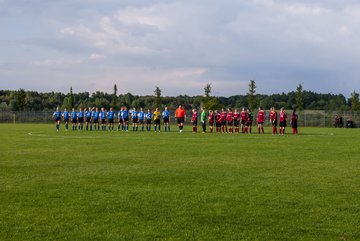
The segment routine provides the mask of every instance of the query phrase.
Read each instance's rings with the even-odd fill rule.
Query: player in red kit
[[[269,117],[272,127],[272,133],[273,135],[278,134],[277,129],[277,124],[278,118],[277,113],[274,106],[273,108],[272,106],[270,113],[270,119]]]
[[[233,113],[231,109],[232,108],[228,108],[227,117],[226,116],[227,121],[227,125],[229,128],[229,133],[233,133]]]
[[[279,113],[280,129],[280,134],[283,135],[285,134],[286,123],[287,119],[287,115],[284,109],[285,108],[281,108]]]
[[[291,117],[290,123],[292,127],[292,130],[293,134],[298,134],[298,115],[296,113],[296,109],[294,109],[292,114]]]
[[[228,131],[227,127],[226,122],[227,113],[226,113],[225,109],[222,109],[221,116],[221,123],[222,133],[227,133]]]
[[[209,110],[209,114],[208,118],[210,131],[211,133],[213,132],[214,118],[214,114],[212,110]]]
[[[241,118],[241,123],[242,133],[245,133],[246,122],[247,118],[247,111],[246,113],[245,108],[242,108],[242,110],[240,114]]]
[[[195,134],[197,131],[197,122],[198,118],[196,109],[193,109],[192,111],[193,113],[191,121],[193,128],[192,126],[192,130]]]
[[[239,131],[240,119],[240,114],[236,108],[233,115],[234,125],[235,133],[237,133],[238,135]]]
[[[221,131],[222,121],[220,112],[217,110],[215,112],[216,114],[215,115],[216,131],[218,133],[222,132]]]
[[[263,109],[264,108],[260,106],[258,109],[257,121],[258,125],[258,134],[262,133],[263,135],[264,133],[264,129],[263,125],[265,121],[265,117],[266,117],[265,113]]]
[[[253,120],[253,116],[251,111],[248,107],[246,112],[247,112],[245,127],[245,132],[246,134],[250,133],[251,135],[252,124]]]

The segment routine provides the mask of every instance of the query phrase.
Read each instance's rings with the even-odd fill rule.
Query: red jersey
[[[275,112],[270,112],[270,121],[272,122],[277,121],[277,112],[273,111]]]
[[[227,119],[226,117],[227,121],[232,121],[233,119],[233,113],[232,112],[228,112],[227,115]]]
[[[233,118],[235,121],[240,121],[240,113],[234,113]]]
[[[192,122],[197,121],[197,112],[194,112],[192,116],[191,122],[192,120]]]
[[[241,113],[241,120],[242,120],[246,121],[247,119],[247,112],[243,111]]]
[[[297,121],[298,119],[298,115],[296,114],[292,114],[291,116],[291,120],[293,123]]]
[[[261,111],[258,112],[257,118],[257,122],[260,123],[264,123],[265,121],[265,112],[261,110]]]
[[[209,114],[209,115],[208,119],[210,124],[212,124],[214,121],[214,114]]]
[[[221,112],[221,119],[222,121],[226,121],[227,114],[224,110],[224,112]]]
[[[215,121],[218,123],[220,123],[222,121],[221,118],[221,114],[220,113],[216,113],[215,117]]]
[[[287,115],[285,111],[279,113],[279,118],[280,122],[286,121],[287,117]]]

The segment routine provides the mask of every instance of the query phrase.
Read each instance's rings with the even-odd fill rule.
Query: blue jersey
[[[84,112],[83,111],[79,111],[78,114],[78,118],[83,118],[84,116]]]
[[[139,120],[144,120],[145,118],[145,113],[142,111],[141,110],[138,114]]]
[[[69,112],[65,111],[64,110],[63,117],[64,115],[64,120],[69,120]]]
[[[122,119],[123,113],[123,111],[121,109],[118,113],[118,119]]]
[[[149,111],[146,115],[146,119],[150,120],[149,119],[151,120],[152,118],[152,115]]]
[[[100,113],[98,112],[93,112],[93,118],[94,120],[98,120],[99,118]]]
[[[85,114],[86,118],[91,118],[92,112],[91,111],[87,111]]]
[[[125,119],[129,118],[129,111],[127,110],[123,110],[123,115],[121,116]]]
[[[114,120],[115,113],[113,111],[109,111],[107,114],[108,118],[108,120]]]
[[[165,119],[169,119],[170,115],[170,112],[168,110],[164,110],[162,113],[163,118]]]
[[[73,111],[71,114],[71,118],[73,119],[77,119],[77,112]]]
[[[106,119],[106,112],[101,112],[100,115],[101,119],[104,120]]]
[[[61,117],[61,111],[57,111],[54,113],[55,119],[60,119]]]
[[[133,111],[132,114],[132,118],[134,119],[138,118],[138,112],[137,111]]]

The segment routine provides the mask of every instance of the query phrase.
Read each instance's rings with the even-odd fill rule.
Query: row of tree
[[[180,104],[184,105],[186,109],[197,108],[204,105],[207,109],[219,109],[225,107],[231,107],[235,108],[248,107],[252,109],[262,105],[266,110],[273,106],[277,108],[284,107],[287,109],[291,109],[295,107],[300,110],[304,109],[323,110],[347,110],[360,111],[359,94],[354,91],[348,99],[343,94],[322,94],[304,90],[300,83],[296,90],[288,93],[265,95],[256,93],[256,85],[254,80],[250,80],[248,95],[238,95],[227,97],[216,97],[211,95],[212,91],[212,86],[210,83],[204,86],[204,96],[194,96],[182,95],[174,97],[166,96],[162,96],[160,87],[156,86],[153,95],[138,96],[130,93],[122,94],[117,94],[117,85],[114,85],[114,90],[112,94],[98,91],[90,94],[89,92],[73,93],[71,86],[69,93],[52,92],[48,93],[41,93],[34,91],[27,91],[20,89],[16,91],[8,90],[0,90],[0,110],[5,111],[36,111],[53,110],[57,107],[70,109],[74,108],[97,107],[113,108],[117,109],[123,106],[148,109],[152,109],[156,107],[162,108],[167,105],[170,109],[174,109]]]

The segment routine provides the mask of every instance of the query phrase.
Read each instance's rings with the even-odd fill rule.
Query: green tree
[[[70,92],[68,98],[68,108],[70,109],[74,108],[75,103],[73,91],[71,86],[70,88]]]
[[[359,93],[355,92],[355,89],[351,94],[351,110],[354,111],[359,111],[360,109]]]
[[[296,97],[295,102],[296,100],[296,106],[298,110],[303,110],[304,106],[303,93],[303,88],[302,84],[300,84],[297,86],[296,93]]]
[[[111,101],[111,107],[116,108],[117,108],[117,86],[115,83],[114,88],[114,89]]]
[[[212,91],[212,85],[213,84],[209,83],[204,87],[204,96],[205,98],[209,98]]]
[[[22,111],[25,109],[26,103],[26,94],[25,90],[21,88],[21,89],[18,90],[16,95],[16,99],[17,105],[19,110]]]
[[[248,106],[252,111],[256,106],[256,96],[255,98],[256,88],[255,82],[254,80],[250,80],[249,87],[249,92],[247,93],[248,95]]]
[[[154,93],[155,97],[154,103],[154,107],[161,107],[161,91],[159,87],[157,86],[156,85]]]

